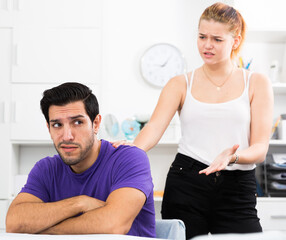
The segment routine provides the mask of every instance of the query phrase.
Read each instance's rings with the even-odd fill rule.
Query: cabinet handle
[[[5,104],[6,103],[2,102],[0,104],[0,112],[1,110],[0,115],[0,123],[5,123]]]
[[[9,104],[6,100],[4,103],[4,123],[8,123],[9,121],[9,116],[8,118],[9,114]]]
[[[13,10],[15,10],[19,11],[20,9],[20,0],[13,0]]]
[[[16,105],[17,103],[16,102],[12,102],[11,107],[11,121],[12,123],[16,123]]]
[[[271,215],[270,217],[273,219],[286,219],[286,215]]]
[[[14,66],[18,66],[19,65],[18,52],[18,44],[14,44],[13,49],[13,64]]]
[[[8,116],[8,102],[1,102],[0,105],[0,111],[1,111],[0,115],[1,113],[0,118],[0,123],[7,123],[9,121]]]

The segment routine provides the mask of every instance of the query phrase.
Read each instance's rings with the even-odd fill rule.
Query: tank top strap
[[[188,77],[187,73],[184,73],[185,79],[186,79],[187,89],[189,89]]]
[[[195,69],[192,71],[190,82],[190,87],[192,87],[194,77]]]
[[[252,71],[249,72],[248,77],[247,79],[246,77],[246,73],[245,69],[241,69],[243,70],[243,74],[245,86],[245,89],[248,90],[249,88],[250,80],[253,73]]]
[[[194,75],[195,70],[193,70],[191,74],[190,82],[189,84],[189,79],[187,73],[183,74],[185,75],[185,77],[187,84],[187,89],[190,89],[192,86]]]

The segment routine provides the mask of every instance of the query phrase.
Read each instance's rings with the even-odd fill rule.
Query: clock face
[[[145,52],[141,60],[141,72],[145,80],[151,84],[158,87],[163,87],[169,80],[177,75],[183,74],[185,70],[185,61],[181,53],[175,46],[165,43],[161,43],[152,46]]]

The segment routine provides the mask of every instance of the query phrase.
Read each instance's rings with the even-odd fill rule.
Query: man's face
[[[50,106],[49,111],[49,129],[51,137],[54,143],[55,147],[65,164],[72,166],[79,164],[79,163],[84,164],[85,161],[88,165],[89,158],[93,153],[95,142],[96,137],[95,134],[97,132],[99,125],[95,120],[94,125],[91,121],[85,110],[84,105],[82,101],[78,101],[62,106],[58,106],[54,105]]]

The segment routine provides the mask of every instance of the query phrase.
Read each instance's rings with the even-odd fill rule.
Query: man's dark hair
[[[90,89],[86,86],[82,84],[74,82],[67,82],[53,88],[45,90],[43,93],[43,97],[40,102],[41,109],[44,116],[49,125],[49,109],[51,105],[61,106],[78,101],[83,101],[85,108],[87,114],[92,122],[93,122],[95,118],[99,112],[99,107],[97,99]]]

